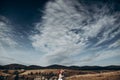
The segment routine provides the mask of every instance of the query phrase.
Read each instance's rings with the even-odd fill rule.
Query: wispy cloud
[[[23,35],[23,33],[15,31],[14,27],[12,27],[16,25],[12,25],[8,19],[2,16],[0,16],[0,64],[13,63],[13,62],[17,63],[17,62],[25,64],[32,64],[45,65],[54,64],[75,65],[84,65],[114,57],[119,56],[120,56],[119,52],[120,44],[120,36],[119,38],[120,32],[120,16],[119,12],[111,12],[111,8],[106,5],[108,4],[101,3],[100,5],[98,1],[98,3],[90,5],[89,6],[83,2],[84,3],[82,3],[77,0],[55,0],[53,1],[49,1],[47,2],[43,12],[42,19],[37,23],[35,28],[39,33],[33,34],[35,35],[30,35],[30,40],[32,40],[32,46],[31,45],[26,43],[26,42],[30,43],[27,38],[24,38],[29,36],[29,33],[25,31],[26,36]],[[29,49],[30,47],[31,49],[27,51],[26,49]],[[32,50],[32,47],[35,49],[36,50]],[[30,61],[26,59],[30,59],[32,61]],[[33,56],[28,56],[31,55]]]
[[[92,6],[83,5],[82,3],[77,2],[77,0],[57,0],[53,1],[50,1],[46,4],[44,14],[42,17],[42,22],[38,23],[37,22],[36,28],[40,33],[41,34],[36,34],[31,36],[32,42],[33,40],[32,44],[35,49],[40,51],[41,54],[43,54],[42,58],[40,58],[45,60],[44,64],[49,64],[60,63],[58,64],[71,63],[69,64],[77,63],[77,61],[80,61],[78,57],[74,62],[74,58],[77,56],[79,56],[80,57],[83,52],[85,52],[89,53],[89,48],[93,48],[96,49],[101,46],[99,45],[102,44],[103,44],[108,41],[113,40],[116,36],[120,34],[120,30],[119,28],[120,24],[117,22],[120,16],[118,13],[114,13],[110,14],[110,8],[106,6],[108,5],[100,4],[104,7],[98,7],[99,4],[95,4]],[[104,53],[106,56],[106,54],[110,56],[114,56],[113,53],[117,54],[117,52],[113,50],[112,53],[110,54],[111,51],[104,51],[104,48],[103,51],[98,52],[101,53],[99,57],[95,57],[98,59],[104,56]],[[90,57],[92,56],[88,56],[87,61],[92,58]],[[106,58],[108,58],[108,56],[103,57]],[[87,47],[90,46],[91,44],[91,47]],[[98,53],[94,54],[97,55]]]
[[[12,63],[13,61],[13,63],[18,61],[15,61],[14,57],[10,57],[11,54],[9,53],[12,52],[18,45],[18,43],[14,40],[12,32],[13,32],[12,27],[12,26],[9,20],[3,16],[0,16],[0,64],[5,64],[11,62]]]
[[[0,17],[1,18],[0,21],[1,19],[0,24],[0,45],[3,46],[15,47],[17,44],[13,38],[12,37],[12,28],[10,24],[7,19],[2,16],[3,17]]]
[[[25,43],[23,42],[25,41],[21,40],[21,36],[16,34],[22,34],[22,33],[18,31],[14,31],[16,30],[13,28],[17,26],[11,24],[11,20],[10,22],[6,17],[2,16],[0,16],[0,65],[3,65],[12,63],[16,63],[28,65],[33,64],[38,64],[39,58],[37,57],[41,55],[36,54],[38,53],[34,51],[30,48],[31,49],[27,48],[30,46],[26,47],[26,45],[28,45],[27,43],[23,45],[19,44],[21,43]]]
[[[116,41],[110,45],[109,44],[109,48],[113,48],[120,47],[120,40],[118,40]]]

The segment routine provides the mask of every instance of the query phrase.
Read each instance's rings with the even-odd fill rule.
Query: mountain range
[[[44,66],[32,65],[28,66],[20,64],[10,64],[6,65],[0,65],[0,69],[2,70],[3,69],[23,69],[27,70],[36,69],[66,69],[79,70],[120,70],[120,65],[116,65],[104,66],[105,67],[101,66],[68,66],[58,65],[58,64],[42,67]]]

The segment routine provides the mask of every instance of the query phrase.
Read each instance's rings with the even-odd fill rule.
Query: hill
[[[2,70],[3,69],[23,69],[27,70],[36,69],[64,69],[77,70],[120,70],[120,66],[113,65],[111,66],[107,66],[103,67],[99,66],[80,66],[82,67],[78,66],[67,66],[59,65],[55,64],[57,65],[52,65],[44,67],[35,65],[25,66],[27,65],[17,64],[10,64],[6,65],[0,65],[0,69]]]

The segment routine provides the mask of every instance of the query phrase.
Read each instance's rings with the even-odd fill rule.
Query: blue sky
[[[102,1],[96,0],[92,1],[86,0],[58,0],[34,1],[30,0],[29,2],[27,1],[19,1],[17,2],[13,0],[13,3],[9,3],[7,0],[2,2],[5,5],[1,5],[0,12],[0,64],[3,65],[12,63],[16,63],[28,65],[38,65],[45,66],[54,64],[67,65],[76,65],[80,66],[91,65],[89,66],[97,65],[101,66],[114,65],[120,65],[120,11],[120,7],[117,0],[113,1],[107,0],[109,1],[100,0]]]

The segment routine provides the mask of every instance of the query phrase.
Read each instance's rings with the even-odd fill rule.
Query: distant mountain
[[[0,65],[0,69],[4,69],[4,67]]]
[[[80,69],[84,70],[88,69],[86,70],[104,70],[105,67],[97,66],[82,66],[84,67],[79,67]],[[107,66],[106,65],[106,67],[107,67]]]
[[[26,69],[27,67],[27,66],[20,64],[10,64],[2,66],[4,69]]]
[[[45,67],[34,65],[29,65],[31,66],[27,66],[27,69],[43,69]]]
[[[60,65],[54,64],[56,65],[51,65],[44,68],[51,69],[67,69],[68,67],[61,65]]]
[[[27,65],[15,64],[10,64],[8,65],[3,65],[5,66],[0,65],[0,69],[24,69],[28,70],[33,69],[66,69],[79,70],[120,70],[120,66],[113,65],[109,66],[102,67],[100,66],[81,66],[83,67],[77,66],[69,66],[57,65],[57,64],[44,67],[35,65],[25,66]]]

